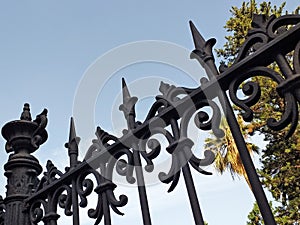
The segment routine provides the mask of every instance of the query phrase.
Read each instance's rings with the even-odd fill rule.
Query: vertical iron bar
[[[75,167],[78,163],[78,144],[80,140],[80,138],[76,136],[76,132],[75,125],[73,117],[71,117],[70,122],[69,142],[65,144],[65,147],[68,148],[68,152],[70,163],[70,169],[74,169]],[[75,225],[79,225],[79,214],[78,195],[76,185],[76,178],[74,178],[71,183],[72,187],[72,192],[71,190],[72,198],[73,220],[73,224]]]
[[[142,213],[143,221],[144,225],[151,225],[151,221],[147,196],[143,172],[138,143],[133,138],[132,142],[129,147],[132,149],[133,153],[133,164],[136,174],[140,204]],[[135,97],[131,97],[124,78],[122,80],[123,105],[120,105],[120,110],[124,112],[124,115],[127,121],[128,129],[129,130],[133,130],[136,128],[135,111],[135,104],[137,100],[137,98]]]
[[[142,214],[143,220],[143,224],[146,225],[151,225],[151,219],[149,210],[149,206],[147,196],[142,168],[140,156],[140,154],[138,150],[135,149],[138,149],[137,143],[136,145],[134,142],[133,147],[133,157],[136,174],[138,189],[140,203]]]
[[[106,193],[104,192],[101,193],[102,197],[103,205],[102,203],[103,207],[104,223],[104,225],[111,225],[111,218],[110,211],[107,199]]]
[[[218,98],[222,107],[224,111],[225,115],[227,121],[234,140],[238,150],[252,189],[252,191],[255,197],[261,213],[264,221],[266,225],[276,225],[275,220],[264,191],[261,183],[258,176],[254,165],[242,134],[229,100],[227,95],[225,91],[221,89],[218,94]],[[219,74],[218,73],[215,65],[213,66],[215,74]]]
[[[185,182],[185,186],[186,186],[189,199],[194,219],[196,225],[204,225],[204,222],[199,202],[195,188],[194,183],[189,165],[188,166],[188,161],[185,156],[184,152],[181,152],[179,155],[180,164],[183,165],[182,170]],[[180,138],[180,129],[179,129],[177,121],[175,119],[171,119],[170,122],[171,126],[174,136],[175,140],[179,140]]]
[[[175,140],[179,140],[180,136],[180,133],[178,125],[177,120],[176,120],[172,118],[171,120],[170,118],[170,122],[172,130]]]
[[[79,209],[78,200],[78,196],[76,188],[76,182],[74,178],[72,181],[72,198],[73,214],[73,225],[79,225]]]
[[[181,163],[184,163],[184,167],[183,165],[182,170],[185,182],[185,186],[186,186],[189,199],[193,214],[194,220],[196,225],[204,225],[204,222],[200,207],[199,202],[195,188],[190,168],[183,155],[181,155],[180,159]]]
[[[143,222],[144,225],[152,225],[151,220],[149,206],[145,185],[144,177],[143,173],[142,166],[138,144],[133,141],[132,145],[134,166],[136,172],[136,176],[138,188],[139,197],[142,214]],[[128,129],[131,130],[135,129],[136,125],[135,120],[135,114],[134,105],[132,105],[128,113],[124,111],[124,113],[127,121]],[[128,104],[128,99],[132,99],[128,90],[126,83],[124,79],[122,79],[123,102],[124,105]]]
[[[247,148],[239,126],[225,90],[222,90],[220,87],[220,90],[215,90],[218,92],[217,95],[223,110],[231,132],[237,147],[243,164],[249,180],[254,195],[256,199],[261,213],[263,218],[266,225],[276,225],[275,220],[263,189],[258,176],[252,160]],[[215,80],[219,73],[214,62],[214,59],[210,52],[205,52],[205,46],[206,42],[194,25],[190,22],[193,37],[196,49],[199,49],[205,53],[207,57],[204,61],[204,57],[201,62],[210,80]]]
[[[223,93],[224,99],[223,97],[224,102],[220,101],[222,105],[223,109],[227,109],[225,113],[226,118],[236,145],[239,151],[240,155],[242,161],[250,183],[252,188],[253,193],[256,199],[263,218],[266,225],[276,225],[274,217],[269,205],[265,194],[255,168],[253,162],[249,153],[244,139],[241,133],[240,128],[236,119],[233,111],[231,107],[228,99],[224,92]]]
[[[97,191],[97,194],[100,195],[101,193],[101,198],[103,210],[104,224],[105,225],[111,225],[111,220],[110,207],[109,202],[107,198],[107,191],[106,193],[105,188],[103,189],[102,190],[103,186],[100,190],[100,192]],[[100,167],[100,174],[106,174],[106,169],[107,169],[105,164],[101,164]],[[102,175],[100,178],[100,183],[97,184],[101,187],[101,185],[106,183],[106,177],[105,179]],[[98,196],[98,202],[100,197]]]

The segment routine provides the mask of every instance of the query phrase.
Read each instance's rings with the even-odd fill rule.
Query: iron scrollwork
[[[270,118],[266,124],[273,130],[281,130],[290,125],[287,136],[291,136],[295,130],[298,122],[298,103],[300,99],[300,48],[299,33],[300,15],[288,15],[277,18],[273,16],[267,18],[263,16],[255,16],[247,38],[234,63],[229,67],[222,65],[216,70],[212,48],[217,41],[213,38],[205,41],[191,21],[190,24],[195,46],[190,58],[196,58],[207,72],[208,78],[201,78],[199,88],[178,87],[162,82],[159,88],[160,93],[143,122],[136,121],[135,105],[139,99],[131,96],[124,79],[122,79],[123,102],[120,107],[127,122],[127,127],[120,138],[113,136],[97,126],[96,135],[82,162],[78,160],[78,145],[80,138],[76,136],[74,121],[71,119],[69,142],[65,146],[68,150],[70,165],[62,172],[56,168],[50,160],[46,163],[46,170],[38,185],[34,182],[29,182],[30,187],[15,189],[8,186],[9,198],[19,200],[19,196],[13,196],[21,192],[25,195],[24,204],[31,223],[56,224],[60,216],[57,212],[59,206],[66,216],[73,216],[73,224],[79,225],[79,207],[88,208],[87,215],[95,220],[94,224],[98,224],[103,220],[105,225],[111,225],[111,208],[116,214],[123,215],[119,208],[127,204],[129,198],[125,195],[115,196],[116,183],[114,183],[115,172],[124,177],[128,183],[137,185],[143,221],[144,225],[151,225],[150,213],[143,170],[149,173],[153,172],[156,158],[166,150],[171,159],[171,165],[168,171],[160,171],[158,178],[161,182],[169,184],[168,193],[176,188],[182,173],[196,224],[203,225],[204,221],[198,200],[190,166],[203,175],[212,174],[202,168],[213,163],[215,155],[210,151],[205,151],[203,160],[196,156],[193,150],[194,143],[187,132],[192,120],[200,130],[210,130],[218,137],[222,137],[224,132],[220,127],[222,109],[238,148],[254,194],[257,200],[266,224],[276,224],[272,214],[237,122],[230,100],[242,110],[243,119],[250,123],[253,119],[253,107],[261,98],[261,87],[250,79],[256,76],[263,76],[272,80],[277,84],[276,90],[285,103],[281,119]],[[48,139],[45,129],[47,122],[47,110],[45,110],[32,121],[28,104],[25,104],[20,121],[10,122],[2,132],[7,140],[6,148],[7,152],[16,151],[6,166],[6,170],[9,182],[20,183],[29,173],[32,181],[36,181],[42,170],[36,159],[29,155]],[[25,172],[19,176],[11,176],[13,160],[20,166],[19,157],[24,157],[19,151],[15,136],[27,145],[25,163],[27,167]],[[0,224],[4,224],[5,204],[0,198]],[[168,141],[166,149],[162,148],[163,144],[154,136],[158,134],[162,135]],[[280,74],[267,66],[274,62],[279,66]],[[97,197],[94,207],[88,200],[94,193]],[[14,126],[20,126],[23,130],[19,133],[12,132]],[[240,98],[238,92],[241,87],[246,98]],[[287,54],[293,59],[293,65],[288,65]],[[28,133],[24,142],[23,129]],[[205,107],[209,107],[212,113],[206,112]],[[216,96],[220,101],[220,107],[215,100]],[[26,162],[30,157],[31,163]],[[289,36],[293,37],[289,43]]]
[[[240,154],[243,163],[263,217],[264,221],[270,224],[275,224],[274,217],[269,206],[260,182],[249,154],[247,150],[245,142],[239,129],[239,125],[236,119],[226,92],[228,89],[232,102],[242,109],[242,115],[245,121],[250,122],[253,118],[253,113],[251,106],[255,105],[259,100],[261,94],[259,85],[247,79],[260,75],[270,78],[279,84],[277,90],[281,96],[285,101],[285,106],[283,114],[279,122],[274,118],[268,119],[267,124],[272,130],[281,130],[291,124],[287,137],[291,136],[295,130],[298,122],[298,108],[297,103],[300,99],[298,83],[299,77],[295,69],[299,63],[299,54],[297,47],[299,44],[299,15],[289,15],[278,18],[271,16],[268,18],[262,15],[259,16],[255,15],[252,23],[253,29],[249,31],[248,35],[244,44],[239,51],[237,58],[230,67],[223,65],[217,71],[211,51],[213,40],[205,41],[193,24],[191,22],[191,28],[196,49],[193,51],[192,58],[196,58],[205,69],[209,78],[203,86],[204,89],[209,86],[206,90],[212,91],[212,87],[219,87],[214,94],[211,91],[209,98],[218,97],[223,109]],[[294,62],[294,70],[289,64],[286,56],[290,51],[294,51],[294,58],[298,61]],[[281,75],[266,67],[275,62],[281,71]],[[239,99],[237,92],[240,86],[243,86],[242,91],[247,96],[246,99]],[[292,81],[296,85],[289,85]],[[288,25],[295,25],[294,27]]]
[[[257,76],[263,76],[271,79],[277,83],[277,84],[281,84],[284,80],[280,74],[273,70],[265,67],[254,67],[238,77],[233,80],[229,88],[229,92],[232,102],[242,109],[243,111],[241,114],[246,122],[251,122],[253,118],[253,112],[250,106],[253,106],[259,101],[261,94],[260,88],[258,84],[252,81],[248,81],[244,83],[247,79]],[[285,137],[290,137],[294,132],[297,126],[298,120],[298,107],[297,102],[295,98],[291,93],[288,92],[283,95],[285,104],[285,109],[282,116],[278,122],[275,118],[269,118],[267,121],[267,125],[272,129],[276,131],[281,130],[291,124],[290,128]],[[248,98],[242,100],[237,97],[237,92],[241,84],[243,87],[243,92]]]
[[[33,201],[30,205],[29,211],[30,219],[33,224],[37,224],[41,221],[47,222],[54,221],[56,222],[59,217],[60,217],[57,213],[57,205],[65,209],[65,214],[68,216],[72,215],[71,208],[72,203],[71,196],[71,186],[64,184],[57,189],[52,192],[48,192],[45,198],[38,198]],[[48,160],[46,167],[47,171],[45,172],[38,185],[36,191],[37,192],[45,189],[54,182],[58,180],[63,174],[62,172],[55,167],[52,161]]]
[[[99,224],[104,216],[104,217],[108,216],[106,211],[108,206],[112,208],[114,212],[120,215],[125,215],[117,209],[126,205],[128,200],[125,195],[121,195],[118,201],[113,192],[116,187],[116,185],[107,179],[102,176],[94,168],[90,168],[79,175],[76,181],[76,187],[80,200],[79,207],[87,207],[88,203],[87,198],[93,191],[98,195],[96,206],[95,208],[90,208],[88,211],[88,216],[91,218],[96,219],[95,224]],[[86,177],[92,174],[96,181],[97,186],[95,188],[92,180]]]
[[[88,206],[88,198],[93,192],[97,194],[97,200],[95,208],[89,208],[87,213],[90,218],[95,219],[95,224],[99,224],[104,217],[105,224],[110,224],[110,217],[108,212],[110,206],[118,215],[123,215],[118,208],[126,205],[128,200],[125,195],[120,195],[119,199],[115,198],[114,191],[116,185],[111,181],[112,177],[112,169],[113,165],[117,165],[117,169],[124,172],[124,168],[120,165],[122,163],[117,163],[117,159],[123,155],[129,154],[129,162],[133,160],[128,151],[122,149],[110,155],[105,149],[109,146],[108,142],[112,140],[117,140],[112,136],[105,132],[98,127],[96,133],[97,139],[94,140],[85,157],[84,162],[93,158],[97,154],[103,154],[102,160],[90,165],[86,164],[86,168],[76,172],[76,169],[80,163],[77,159],[78,164],[67,168],[64,174],[56,168],[51,161],[47,161],[47,172],[45,172],[36,190],[37,196],[28,204],[31,222],[36,225],[41,221],[54,223],[58,220],[57,207],[63,208],[66,216],[75,216],[78,218],[76,223],[79,224],[79,218],[78,211],[74,211],[75,206],[77,205],[83,208]],[[74,153],[78,146],[73,143],[74,140],[80,140],[76,137],[73,119],[71,122],[70,139],[66,146],[70,151]],[[54,182],[59,182],[61,177],[66,177],[74,171],[76,174],[72,179],[68,179],[55,189],[53,188]],[[74,161],[69,153],[70,157],[70,164]],[[44,193],[38,198],[40,192]],[[130,180],[130,174],[127,179]],[[100,171],[96,171],[99,167]],[[45,192],[48,188],[50,190]]]
[[[300,52],[300,42],[299,40],[293,49],[293,54],[292,58],[293,70],[289,65],[285,55],[290,52],[283,49],[272,55],[279,68],[281,73],[276,72],[274,69],[262,66],[253,67],[246,70],[234,78],[231,82],[229,89],[230,97],[233,103],[240,107],[243,111],[242,115],[245,121],[250,122],[253,118],[253,112],[250,107],[254,105],[259,101],[261,94],[259,84],[252,81],[248,81],[247,79],[257,76],[263,76],[271,79],[277,83],[277,89],[279,96],[284,99],[285,105],[281,118],[278,122],[275,118],[269,118],[267,122],[268,127],[276,131],[281,130],[290,125],[289,130],[286,134],[287,139],[293,134],[298,124],[298,106],[297,101],[299,101],[299,84],[300,80],[299,69],[300,62],[299,58]],[[245,59],[253,53],[263,48],[265,44],[269,43],[277,37],[284,35],[290,30],[294,28],[293,25],[299,25],[300,19],[300,15],[287,15],[277,18],[273,15],[268,18],[263,15],[255,15],[252,23],[253,29],[249,31],[248,36],[233,65]],[[237,91],[239,88],[242,84],[242,89],[247,98],[241,101],[237,96]]]

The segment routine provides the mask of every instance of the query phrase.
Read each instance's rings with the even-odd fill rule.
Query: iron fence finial
[[[71,117],[70,122],[69,140],[65,145],[66,148],[68,148],[68,154],[70,158],[70,167],[74,167],[78,162],[78,154],[79,150],[78,149],[78,145],[80,141],[80,137],[78,137],[76,136],[76,132],[75,125],[73,117]]]
[[[23,120],[31,121],[32,119],[30,111],[30,105],[27,103],[25,103],[23,109],[23,111],[21,115],[20,119]]]
[[[200,49],[204,48],[206,42],[205,40],[200,33],[192,21],[189,21],[190,27],[192,34],[193,39],[195,47],[195,49],[201,50]]]
[[[137,97],[133,96],[133,97],[131,96],[128,88],[124,78],[122,78],[122,89],[123,99],[123,103],[120,105],[119,110],[123,111],[125,117],[128,123],[136,123],[134,122],[135,114],[135,105],[138,99]],[[130,120],[130,116],[132,117]]]

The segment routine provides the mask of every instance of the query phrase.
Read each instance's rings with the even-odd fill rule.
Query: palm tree
[[[236,176],[240,177],[244,177],[250,188],[251,187],[245,170],[238,151],[237,147],[235,143],[229,127],[227,123],[225,118],[222,118],[220,126],[223,130],[225,134],[223,138],[218,138],[213,135],[205,140],[205,149],[210,150],[214,152],[216,157],[214,163],[216,170],[221,174],[227,170],[231,173],[233,180]],[[241,128],[241,131],[245,139],[249,138],[249,134],[253,128],[251,124],[245,124],[239,115],[237,118]],[[252,143],[246,142],[247,147],[250,153],[253,154],[253,152],[258,153],[258,147]]]

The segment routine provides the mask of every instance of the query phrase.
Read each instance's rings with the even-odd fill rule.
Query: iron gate
[[[277,18],[273,16],[267,18],[256,15],[254,19],[254,25],[241,49],[235,62],[228,68],[222,65],[217,69],[212,51],[215,39],[204,40],[193,24],[190,23],[195,49],[191,54],[191,58],[198,60],[207,73],[207,77],[200,80],[200,86],[194,89],[173,86],[162,82],[159,88],[161,94],[157,96],[144,122],[136,121],[135,114],[135,105],[138,99],[131,96],[124,79],[122,81],[123,103],[120,107],[127,122],[127,127],[122,137],[118,138],[97,127],[96,137],[82,161],[78,161],[78,145],[80,138],[76,136],[74,121],[71,119],[69,140],[66,144],[70,163],[65,172],[59,171],[49,159],[43,178],[37,179],[43,170],[37,159],[32,155],[47,139],[47,113],[46,109],[32,121],[29,105],[25,103],[20,120],[9,122],[2,128],[2,135],[7,141],[5,148],[10,155],[8,161],[4,166],[7,179],[7,187],[6,198],[0,202],[0,224],[11,225],[25,225],[43,223],[47,225],[55,225],[60,216],[57,212],[58,207],[64,209],[65,216],[72,216],[74,225],[80,224],[79,209],[88,206],[87,198],[94,192],[98,195],[97,207],[88,209],[88,217],[95,219],[95,225],[103,220],[105,225],[111,225],[111,212],[123,215],[118,209],[127,204],[127,198],[125,194],[116,198],[114,190],[117,186],[112,179],[114,171],[126,178],[127,182],[137,184],[143,224],[150,225],[151,223],[144,173],[149,173],[153,171],[155,159],[162,151],[159,141],[152,137],[156,134],[163,134],[170,145],[165,149],[170,156],[172,163],[168,173],[160,172],[159,180],[170,185],[168,192],[174,191],[182,172],[195,224],[200,225],[204,223],[191,172],[191,167],[202,174],[209,175],[202,167],[212,164],[215,156],[211,151],[205,151],[203,159],[197,158],[192,151],[193,141],[188,137],[187,128],[192,117],[197,127],[203,130],[211,130],[219,138],[225,134],[220,128],[221,110],[223,111],[234,139],[264,220],[266,225],[274,225],[275,221],[238,124],[231,103],[235,104],[242,109],[243,120],[252,122],[253,114],[251,107],[260,100],[260,87],[247,79],[258,75],[268,77],[277,82],[277,91],[285,101],[284,113],[279,121],[270,118],[267,125],[274,130],[281,130],[289,126],[288,137],[292,135],[298,125],[298,104],[300,97],[300,15],[288,15]],[[281,74],[267,67],[274,62],[278,64]],[[237,93],[241,85],[247,99],[240,99]],[[289,65],[286,55],[292,52],[293,66]],[[212,116],[200,109],[208,106],[212,109]],[[220,107],[213,99],[219,99]],[[93,176],[94,180],[88,179]]]

